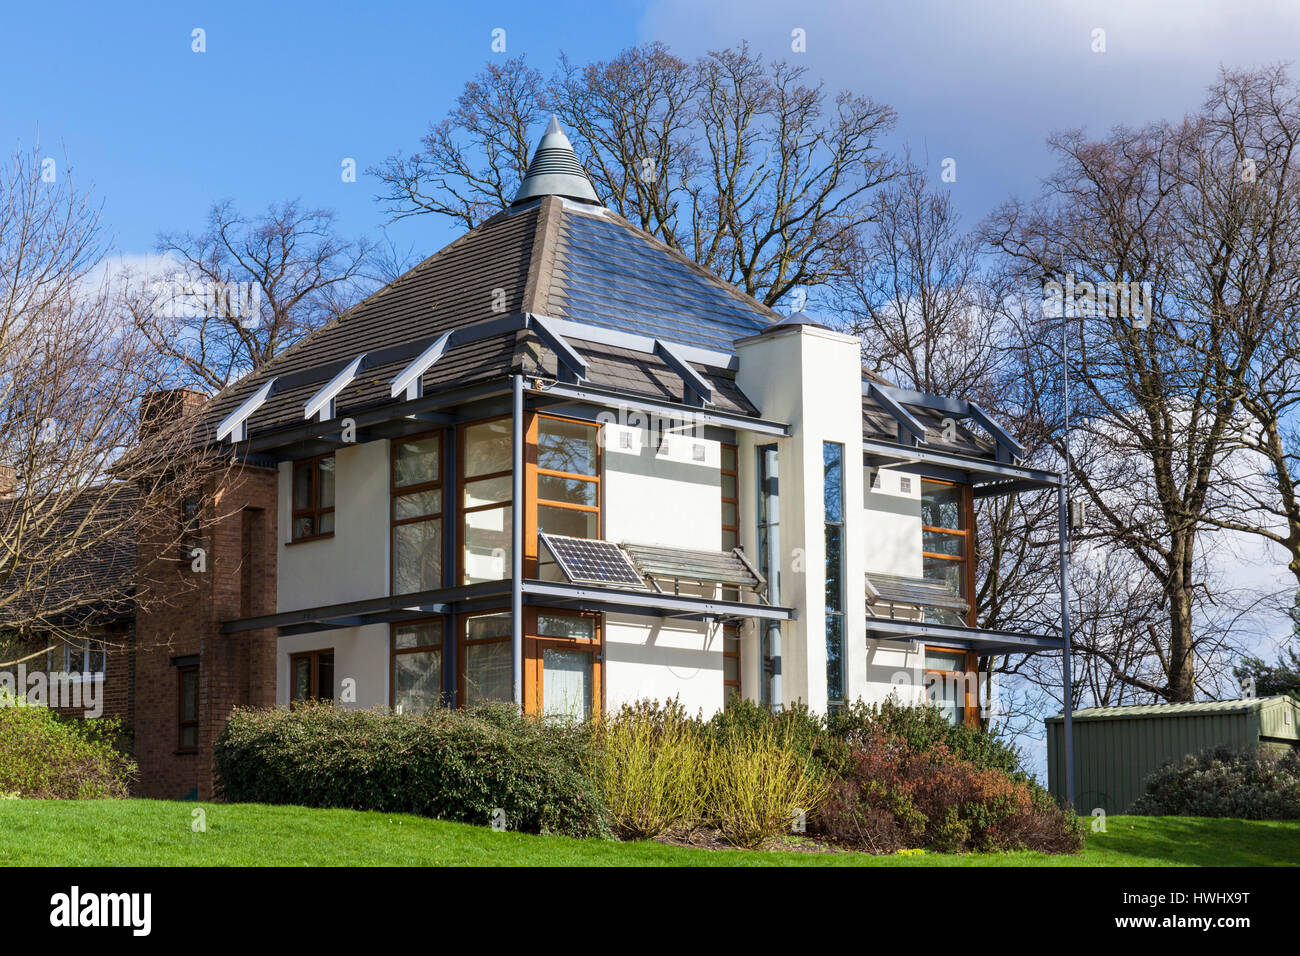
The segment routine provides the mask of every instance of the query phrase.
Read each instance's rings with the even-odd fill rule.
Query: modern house
[[[717,711],[734,693],[776,708],[800,700],[819,712],[854,699],[937,699],[957,721],[977,720],[981,692],[973,673],[979,653],[1062,649],[1061,637],[980,630],[974,615],[974,500],[1061,485],[1059,475],[1021,465],[1023,449],[976,405],[863,377],[859,341],[798,315],[783,318],[603,207],[563,132],[551,121],[513,204],[198,409],[214,441],[239,463],[201,502],[187,503],[198,561],[175,572],[175,599],[138,612],[133,663],[135,746],[145,795],[211,794],[211,745],[234,705],[285,706],[310,697],[407,713],[490,700],[514,701],[527,712],[588,715],[642,698],[678,698],[688,710]],[[142,544],[139,574],[164,574]]]

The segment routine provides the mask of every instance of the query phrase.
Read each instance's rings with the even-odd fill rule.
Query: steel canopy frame
[[[954,644],[961,647],[991,653],[1026,653],[1045,650],[1062,650],[1063,642],[1060,637],[980,629],[951,625],[868,617],[866,623],[866,633],[880,635],[879,640],[920,640],[930,643]]]
[[[932,471],[935,477],[951,477],[957,474],[963,482],[974,486],[987,485],[989,493],[1006,493],[1034,488],[1053,488],[1062,485],[1062,477],[1055,472],[950,453],[865,439],[862,444],[865,464],[913,472],[924,475]]]

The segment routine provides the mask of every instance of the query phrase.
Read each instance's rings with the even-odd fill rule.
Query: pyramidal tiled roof
[[[730,353],[734,340],[757,333],[779,318],[773,311],[607,209],[561,195],[547,194],[521,200],[473,229],[259,369],[223,390],[203,408],[204,423],[213,428],[273,376],[282,381],[248,422],[250,435],[304,423],[304,405],[331,376],[358,356],[424,340],[449,331],[524,311]],[[471,344],[454,346],[424,375],[425,392],[502,378],[516,371],[555,367],[554,356],[530,333],[509,332]],[[643,391],[654,398],[678,400],[683,391],[680,377],[655,356],[584,342],[569,336],[592,365],[593,384]],[[335,399],[339,416],[393,402],[389,384],[411,359],[404,357],[365,368]],[[735,387],[726,369],[696,368],[713,383],[718,407],[753,414],[756,410]],[[553,148],[555,132],[547,132],[537,153]],[[293,385],[294,376],[311,382]]]

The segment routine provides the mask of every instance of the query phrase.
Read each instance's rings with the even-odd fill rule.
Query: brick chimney
[[[208,399],[207,395],[196,389],[184,387],[172,389],[160,390],[146,393],[140,402],[139,436],[142,438],[153,433],[163,426],[187,415],[201,407]]]

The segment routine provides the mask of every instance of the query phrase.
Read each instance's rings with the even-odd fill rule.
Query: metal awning
[[[721,586],[725,588],[749,590],[766,602],[767,582],[738,548],[728,551],[709,551],[630,543],[623,543],[622,548],[636,568],[656,591],[666,593],[665,584],[670,585],[673,593],[677,593],[681,583]]]
[[[881,573],[866,572],[865,579],[868,615],[900,619],[900,609],[903,620],[924,621],[928,610],[938,612],[945,623],[960,626],[970,613],[969,603],[946,582]]]
[[[1059,473],[957,454],[870,440],[863,441],[864,465],[948,480],[973,486],[976,498],[994,495],[1058,487],[1063,482]]]
[[[1063,643],[1059,636],[1041,635],[1000,631],[943,624],[867,617],[866,630],[868,637],[883,641],[922,641],[927,644],[973,650],[979,653],[1025,653],[1043,650],[1061,651]]]

